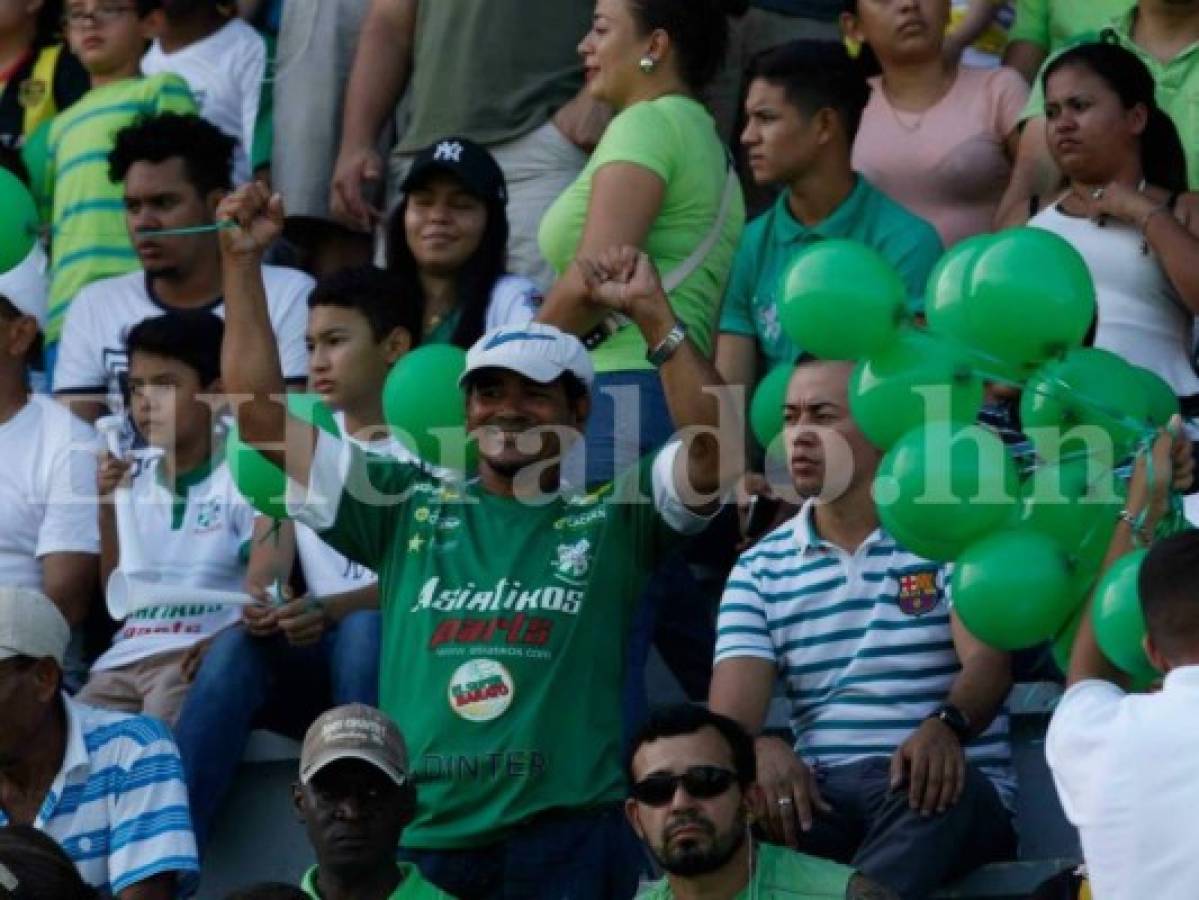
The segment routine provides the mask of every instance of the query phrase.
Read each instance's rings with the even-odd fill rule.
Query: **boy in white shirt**
[[[267,47],[262,35],[240,18],[229,18],[220,10],[218,0],[163,0],[164,24],[153,44],[141,61],[142,71],[148,75],[166,72],[177,74],[186,81],[200,108],[201,116],[238,141],[235,153],[233,174],[235,184],[241,184],[253,177],[253,143],[267,67]]]
[[[189,587],[241,592],[256,513],[239,494],[223,457],[223,446],[216,434],[213,404],[219,386],[219,361],[223,324],[213,314],[205,313],[163,315],[142,321],[130,331],[126,342],[130,360],[131,416],[148,449],[125,461],[104,452],[98,478],[101,495],[109,496],[128,473],[132,522],[117,523],[112,502],[100,505],[101,573],[105,585],[116,568],[128,577],[160,580],[163,601],[186,600]],[[79,699],[96,706],[155,716],[172,725],[207,640],[238,621],[237,607],[197,603],[185,605],[176,603],[133,611],[123,623],[110,649],[97,660]],[[118,537],[119,532],[134,539],[123,545]]]
[[[325,708],[296,685],[310,683],[315,673],[325,674],[334,705],[356,702],[377,706],[380,626],[376,575],[346,559],[306,528],[286,523],[277,530],[277,540],[255,540],[247,581],[248,590],[264,602],[244,610],[242,627],[220,634],[204,657],[175,729],[186,771],[195,830],[201,846],[240,760],[249,731],[260,709],[293,710],[298,704],[310,706],[292,716],[309,720]],[[419,339],[424,312],[415,297],[404,296],[391,276],[372,266],[343,270],[319,282],[309,299],[308,331],[310,386],[334,412],[341,433],[368,450],[407,460],[413,456],[392,437],[383,417],[382,391],[390,369]],[[266,590],[279,579],[288,580],[297,551],[308,588],[308,594],[277,607],[267,604]]]
[[[91,427],[46,396],[31,393],[27,371],[41,357],[42,327],[47,309],[44,273],[38,262],[31,270],[25,263],[0,277],[0,513],[0,584],[33,589],[49,597],[72,626],[84,621],[94,587],[99,538],[96,521],[96,442]]]

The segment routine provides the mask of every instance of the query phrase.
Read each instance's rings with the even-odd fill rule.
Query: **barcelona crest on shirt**
[[[941,594],[938,585],[938,569],[912,570],[898,574],[898,605],[902,612],[909,616],[922,616],[932,611],[939,603]]]

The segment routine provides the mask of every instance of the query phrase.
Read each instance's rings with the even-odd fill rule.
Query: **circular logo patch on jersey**
[[[459,716],[471,722],[486,722],[499,718],[509,709],[514,697],[514,682],[508,670],[497,661],[486,659],[477,659],[463,664],[454,672],[449,684],[447,695],[452,710]]]

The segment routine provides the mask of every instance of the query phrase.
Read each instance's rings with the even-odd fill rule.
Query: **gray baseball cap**
[[[338,760],[355,759],[364,761],[378,768],[396,784],[402,786],[409,781],[407,748],[402,735],[393,721],[376,708],[356,703],[333,708],[320,715],[308,729],[303,742],[300,759],[300,782],[306,784],[324,767]]]
[[[16,657],[53,658],[61,667],[70,639],[70,627],[63,615],[49,598],[36,590],[16,586],[0,586],[0,660]]]

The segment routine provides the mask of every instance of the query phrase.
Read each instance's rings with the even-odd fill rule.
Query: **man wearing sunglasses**
[[[843,865],[811,857],[774,845],[757,843],[750,832],[754,805],[761,790],[756,784],[756,763],[752,738],[734,721],[698,705],[683,704],[656,709],[634,740],[626,765],[631,794],[625,805],[627,818],[667,877],[639,896],[645,900],[703,897],[712,900],[757,899],[777,896],[781,888],[791,900],[887,900],[895,895]]]

